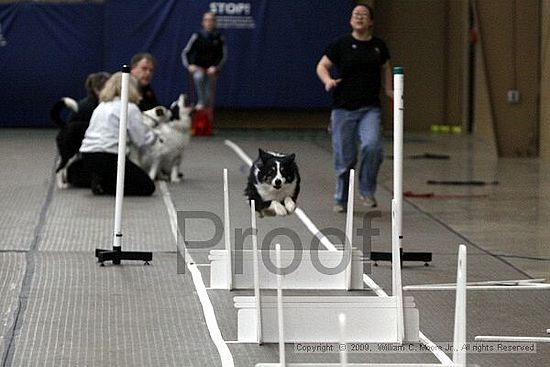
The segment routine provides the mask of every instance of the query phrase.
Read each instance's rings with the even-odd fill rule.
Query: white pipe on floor
[[[532,279],[510,280],[498,280],[488,281],[468,282],[466,286],[479,285],[496,285],[507,286],[520,285],[524,284],[529,285],[535,283],[543,283],[547,280],[544,278],[538,278],[536,279]],[[432,284],[410,285],[407,287],[421,287],[428,286],[432,287],[441,286],[455,286],[456,283],[434,283]]]
[[[469,290],[475,291],[486,290],[484,291],[491,290],[541,290],[550,289],[550,284],[526,284],[522,285],[518,285],[514,286],[510,285],[471,285],[465,286]],[[422,291],[426,290],[435,291],[444,291],[457,289],[455,285],[413,285],[411,286],[404,286],[403,289],[405,291]]]
[[[550,337],[537,337],[515,336],[476,336],[474,341],[497,342],[533,342],[550,343]]]

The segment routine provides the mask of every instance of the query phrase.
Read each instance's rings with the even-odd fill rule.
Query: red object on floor
[[[213,131],[213,113],[212,108],[204,108],[200,109],[196,109],[193,114],[192,121],[192,126],[193,134],[197,136],[207,136],[212,135]]]
[[[434,193],[430,192],[431,193],[415,193],[411,191],[407,191],[403,192],[403,194],[404,197],[421,198],[430,198],[434,197]]]
[[[424,193],[417,193],[410,191],[406,191],[402,193],[404,197],[415,198],[424,198],[429,199],[433,198],[440,199],[458,199],[465,198],[463,199],[474,198],[485,198],[489,196],[488,194],[436,194],[432,192]]]

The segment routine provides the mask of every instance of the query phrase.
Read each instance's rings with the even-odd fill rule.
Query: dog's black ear
[[[293,153],[291,154],[286,157],[289,161],[293,161],[295,160],[295,156],[297,156]]]
[[[271,156],[270,154],[260,148],[259,149],[259,155],[260,159],[264,162],[268,160]]]

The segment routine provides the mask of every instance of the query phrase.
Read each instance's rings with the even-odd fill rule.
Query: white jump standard
[[[152,252],[132,252],[122,251],[122,213],[124,193],[125,166],[126,152],[127,119],[128,117],[128,98],[129,86],[130,68],[128,65],[124,65],[121,70],[122,74],[121,87],[121,109],[119,127],[117,167],[117,178],[115,202],[114,234],[112,250],[95,249],[95,255],[102,267],[105,261],[112,261],[112,264],[117,265],[121,264],[121,260],[139,260],[144,261],[147,266],[152,259]]]
[[[402,243],[403,236],[402,229],[402,211],[403,193],[402,189],[403,171],[403,135],[404,103],[403,99],[404,83],[404,72],[402,67],[393,67],[393,74],[394,97],[393,102],[393,179],[392,224],[396,225],[392,228],[392,232],[396,231],[394,235],[399,243],[399,249],[401,262],[408,261],[424,262],[426,266],[432,261],[432,254],[429,252],[403,252]],[[371,252],[371,258],[375,266],[378,261],[392,261],[395,252]]]

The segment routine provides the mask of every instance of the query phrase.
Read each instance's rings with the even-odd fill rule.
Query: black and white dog
[[[254,200],[256,209],[259,213],[261,217],[265,216],[284,216],[295,212],[297,199],[300,189],[300,177],[294,154],[287,155],[274,152],[269,152],[259,149],[259,158],[253,164],[251,168],[245,193],[249,201]]]
[[[78,104],[74,99],[67,97],[63,97],[55,103],[50,111],[50,118],[53,123],[58,126],[59,131],[56,137],[57,148],[59,152],[60,160],[56,169],[57,172],[66,167],[72,157],[78,154],[85,132],[88,126],[89,122],[85,121],[78,121],[69,123],[63,119],[62,114],[64,110],[68,110],[74,113],[78,112]]]

